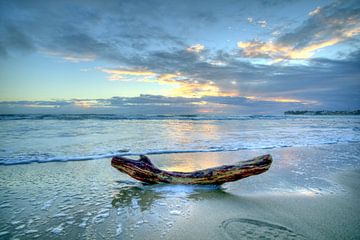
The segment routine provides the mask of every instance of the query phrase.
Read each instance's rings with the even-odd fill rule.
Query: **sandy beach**
[[[267,173],[220,186],[144,185],[110,167],[110,159],[86,161],[5,166],[0,166],[0,178],[1,182],[0,195],[0,239],[27,239],[31,238],[44,239],[170,239],[359,239],[360,231],[358,227],[360,222],[358,202],[360,194],[359,188],[360,172],[357,167],[336,169],[336,161],[349,158],[358,164],[359,144],[344,144],[313,147],[285,148],[269,150],[250,150],[234,152],[155,155],[150,156],[153,162],[162,169],[189,171],[244,160],[265,153],[272,153],[274,160],[272,168]],[[321,165],[322,160],[330,162],[328,166]]]

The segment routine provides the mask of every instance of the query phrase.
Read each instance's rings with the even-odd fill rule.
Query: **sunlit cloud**
[[[147,70],[132,70],[112,69],[108,69],[102,68],[101,71],[109,74],[108,79],[114,81],[135,81],[151,83],[155,83],[164,85],[168,85],[172,87],[168,92],[164,94],[165,96],[176,97],[192,97],[215,96],[234,96],[235,93],[226,92],[221,90],[213,81],[200,81],[192,79],[186,76],[179,72],[173,73],[162,73],[162,74]]]
[[[125,75],[142,76],[149,76],[156,75],[156,73],[150,71],[144,70],[127,70],[109,69],[102,69],[103,72],[111,74],[120,75]]]
[[[181,82],[177,88],[172,91],[168,94],[166,94],[167,96],[178,97],[193,97],[197,98],[207,96],[235,96],[236,94],[237,93],[226,92],[222,91],[218,86],[210,84],[210,83],[188,82]]]
[[[108,80],[117,81],[119,80],[124,81],[128,81],[149,82],[163,84],[178,84],[177,79],[178,81],[182,77],[180,73],[174,73],[176,74],[170,73],[160,74],[152,71],[146,70],[132,70],[114,69],[98,68],[103,72],[109,74]]]
[[[105,106],[96,100],[82,100],[78,99],[80,100],[75,99],[74,101],[73,99],[73,105],[77,107],[84,108],[86,109],[87,108],[102,107],[103,107]]]
[[[270,97],[252,96],[246,96],[245,98],[252,100],[261,101],[275,102],[282,103],[293,103],[310,104],[314,104],[318,103],[316,101],[304,100],[288,98],[276,97]]]
[[[161,84],[178,84],[180,80],[184,78],[181,74],[181,73],[177,72],[179,73],[174,74],[170,73],[162,74],[158,75],[158,77],[156,77],[156,81]]]
[[[270,58],[276,61],[281,61],[287,59],[308,59],[312,57],[317,50],[331,46],[346,40],[360,33],[360,22],[359,25],[354,28],[345,30],[337,37],[318,42],[310,43],[304,47],[300,48],[293,46],[280,43],[275,43],[271,41],[267,42],[256,41],[244,42],[238,42],[238,47],[242,49],[243,53],[246,57],[259,58]]]
[[[200,82],[196,80],[192,80],[184,76],[180,72],[175,74],[162,74],[157,77],[156,81],[161,84],[166,84],[174,86],[173,90],[171,90],[164,96],[175,97],[193,97],[197,98],[205,96],[233,96],[235,93],[224,92],[217,86],[212,81]]]
[[[193,45],[187,48],[188,53],[189,52],[192,52],[199,53],[205,49],[205,46],[201,44],[197,44]]]
[[[301,49],[296,49],[293,47],[275,43],[271,42],[263,42],[259,41],[247,42],[238,42],[238,47],[242,49],[243,53],[246,57],[261,58],[271,58],[276,60],[293,59],[305,59],[310,58],[315,50],[328,46],[330,46],[338,42],[337,38],[329,41],[318,44],[311,45]]]
[[[108,80],[115,81],[121,80],[126,81],[134,80],[135,77],[138,81],[144,81],[148,78],[145,78],[158,75],[154,72],[153,72],[146,70],[128,70],[118,69],[114,69],[98,68],[103,72],[109,74]]]
[[[309,19],[305,21],[297,28],[290,32],[284,32],[280,37],[280,32],[276,31],[271,34],[274,36],[278,36],[277,39],[264,41],[259,40],[247,41],[239,41],[237,45],[241,50],[242,54],[246,57],[253,58],[269,58],[276,62],[292,59],[308,59],[314,56],[317,51],[321,49],[333,46],[355,37],[360,33],[360,25],[359,16],[355,11],[351,11],[339,8],[337,10],[338,5],[334,4],[323,8],[318,7],[309,13]],[[261,24],[265,27],[267,23],[266,21],[256,21],[256,24]]]
[[[56,108],[60,106],[57,105],[48,105],[42,104],[44,105],[40,104],[24,104],[23,106],[27,108]]]

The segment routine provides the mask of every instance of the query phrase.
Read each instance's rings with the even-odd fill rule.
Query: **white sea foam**
[[[40,209],[42,210],[46,210],[46,211],[51,207],[53,202],[54,202],[55,199],[51,199],[49,200],[44,203],[42,208]]]
[[[20,230],[24,228],[25,228],[25,226],[27,225],[23,224],[21,225],[20,225],[15,228],[16,230]]]
[[[105,219],[105,218],[109,217],[110,213],[110,210],[106,208],[102,209],[98,212],[98,213],[92,220],[93,223],[99,223],[104,221]]]
[[[60,234],[63,230],[63,224],[65,223],[61,223],[60,225],[51,229],[51,233],[56,234]]]
[[[181,211],[177,210],[171,210],[169,213],[172,215],[180,215],[181,213]]]
[[[55,218],[68,216],[67,215],[69,214],[63,213],[65,212],[62,212],[58,213],[52,216]]]
[[[22,222],[18,220],[14,220],[16,221],[11,221],[11,222],[12,225],[16,225]]]
[[[79,225],[79,227],[84,228],[87,226],[87,222],[89,219],[89,217],[86,217],[82,218],[82,221]]]

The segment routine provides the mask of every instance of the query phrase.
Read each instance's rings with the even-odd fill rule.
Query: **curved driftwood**
[[[234,181],[254,175],[262,173],[268,170],[272,162],[272,158],[271,155],[265,155],[257,157],[247,161],[239,162],[233,165],[227,165],[190,172],[174,172],[162,170],[153,165],[148,157],[141,155],[139,160],[135,160],[124,157],[117,156],[113,157],[111,162],[112,166],[120,171],[129,175],[134,178],[143,182],[154,184],[155,183],[187,184],[210,184],[219,185],[228,182]]]

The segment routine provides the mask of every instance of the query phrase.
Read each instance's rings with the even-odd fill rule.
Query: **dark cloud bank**
[[[23,113],[33,114],[46,113],[52,114],[61,113],[93,113],[106,114],[110,113],[119,114],[207,114],[215,114],[237,115],[254,113],[255,114],[265,114],[270,112],[278,114],[282,113],[280,109],[304,109],[303,103],[283,103],[268,101],[258,101],[249,99],[242,97],[209,97],[195,98],[173,97],[167,97],[155,95],[141,95],[138,97],[115,97],[108,99],[80,99],[45,101],[10,101],[0,102],[0,113],[14,114]],[[276,111],[268,111],[272,109]]]

